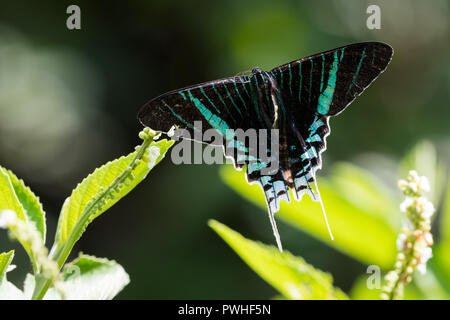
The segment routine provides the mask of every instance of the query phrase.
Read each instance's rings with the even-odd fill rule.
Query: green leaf
[[[431,300],[446,300],[450,299],[450,294],[447,294],[440,281],[437,279],[435,273],[429,267],[425,274],[421,274],[416,272],[413,277],[413,281],[415,285],[420,291],[422,294],[424,299]]]
[[[387,222],[392,226],[393,230],[398,230],[401,225],[401,216],[399,213],[399,204],[400,200],[388,192],[388,188],[375,176],[368,171],[351,164],[342,162],[335,164],[332,168],[332,174],[330,178],[335,188],[339,191],[339,195],[346,199],[351,204],[376,218],[379,218]]]
[[[333,287],[331,275],[318,270],[304,261],[301,257],[297,257],[288,252],[279,252],[277,248],[249,240],[222,224],[214,220],[210,220],[208,224],[255,272],[276,289],[285,297],[291,299],[346,299],[346,295],[339,289]]]
[[[89,203],[96,200],[96,196],[106,190],[129,166],[131,162],[139,151],[136,151],[126,156],[107,163],[96,170],[82,181],[65,201],[59,218],[55,241],[56,244],[61,244],[66,241]],[[121,183],[106,196],[94,214],[89,217],[90,221],[97,217],[108,209],[128,193],[145,178],[151,169],[146,161],[141,160],[130,172],[131,178]],[[154,165],[160,162],[167,151],[173,143],[173,141],[162,140],[157,142],[152,142],[151,146],[155,146],[160,148],[160,154]]]
[[[13,186],[10,178],[7,171],[2,167],[0,167],[0,212],[4,210],[10,210],[14,211],[19,219],[26,221],[25,212],[24,214],[24,209],[18,199]]]
[[[63,274],[63,278],[64,282],[67,286],[67,294],[66,299],[108,300],[113,299],[130,281],[128,274],[125,271],[117,262],[82,254],[76,260],[64,267]]]
[[[14,211],[18,219],[28,223],[29,221],[26,215],[25,210],[18,198],[15,192],[10,176],[7,171],[7,170],[0,166],[0,213],[4,210],[9,210]],[[38,269],[36,264],[36,260],[30,244],[26,242],[19,240],[22,245],[27,253],[30,259],[33,266],[33,270],[36,272]],[[35,227],[34,222],[32,227]]]
[[[45,213],[38,197],[32,192],[30,188],[26,186],[22,179],[20,179],[11,171],[5,169],[6,173],[8,174],[16,195],[19,201],[24,209],[24,212],[27,217],[27,221],[33,222],[35,227],[40,234],[42,239],[43,243],[45,243],[46,234]]]
[[[1,253],[0,256],[0,285],[5,276],[8,271],[8,267],[9,267],[13,259],[14,255],[14,250],[12,250],[6,253]]]
[[[350,292],[350,296],[352,300],[381,300],[381,288],[384,284],[384,278],[380,275],[380,287],[376,288],[369,289],[367,282],[368,275],[363,275],[358,278],[355,282]],[[419,300],[423,298],[418,290],[412,284],[405,286],[404,295],[404,300]]]
[[[446,244],[450,247],[450,183],[448,183],[445,195],[445,202],[443,206],[442,214],[441,215],[440,228],[441,242]]]
[[[367,264],[376,264],[383,268],[389,268],[394,264],[396,253],[396,233],[391,226],[396,224],[395,220],[387,221],[386,215],[400,215],[398,210],[385,194],[379,192],[380,186],[374,183],[372,179],[367,178],[368,174],[352,166],[337,167],[334,179],[319,178],[318,183],[332,232],[334,236],[334,241],[330,239],[323,216],[320,204],[312,201],[308,196],[304,196],[300,202],[293,200],[289,204],[282,201],[279,212],[275,215],[285,221],[333,247]],[[238,172],[230,166],[224,166],[221,171],[221,175],[224,181],[239,194],[261,207],[265,212],[267,209],[263,193],[258,185],[248,185],[242,172]],[[372,205],[378,201],[385,201],[390,204],[376,204],[370,207],[364,203]],[[352,187],[352,193],[344,187],[344,183]]]
[[[103,258],[99,258],[83,254],[80,254],[79,257],[72,262],[64,266],[62,274],[63,286],[65,294],[64,298],[70,300],[112,300],[130,281],[129,276],[125,271],[121,265],[114,261]],[[30,276],[25,280],[25,296],[30,299],[35,286],[34,278]],[[44,296],[43,300],[62,300],[61,294],[51,287]]]
[[[439,230],[440,240],[433,248],[433,259],[429,262],[435,267],[436,273],[439,277],[441,281],[442,285],[446,287],[447,291],[450,294],[450,226],[450,183],[449,183],[446,190],[445,194],[445,198],[444,202],[440,216]]]
[[[10,252],[0,254],[0,300],[20,300],[24,299],[24,295],[22,291],[13,285],[11,282],[7,281],[6,273],[7,273],[14,256],[14,250],[8,251]]]
[[[441,242],[434,246],[433,247],[433,257],[427,264],[432,266],[441,283],[446,289],[450,295],[450,254],[449,256],[450,248],[450,242]]]

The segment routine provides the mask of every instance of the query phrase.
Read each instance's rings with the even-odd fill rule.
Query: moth
[[[279,157],[279,167],[268,175],[261,170],[270,164],[259,159],[251,162],[248,156],[245,160],[247,182],[261,185],[265,196],[270,220],[278,247],[282,252],[282,247],[274,216],[279,209],[281,199],[290,202],[290,189],[298,202],[306,192],[315,201],[320,201],[328,229],[332,237],[316,180],[316,171],[322,167],[321,154],[326,148],[326,137],[330,134],[329,119],[339,114],[383,72],[391,60],[393,53],[392,47],[384,43],[376,42],[365,42],[348,45],[300,59],[277,67],[269,71],[254,68],[251,74],[231,77],[207,82],[162,94],[145,104],[138,113],[138,119],[143,125],[162,132],[168,132],[174,125],[194,133],[196,129],[194,122],[200,121],[202,130],[215,129],[222,135],[226,134],[224,129],[277,129],[279,134],[279,150],[267,150]],[[237,164],[238,151],[232,154],[236,168],[241,168],[243,164]],[[235,144],[233,148],[248,150],[248,146]]]

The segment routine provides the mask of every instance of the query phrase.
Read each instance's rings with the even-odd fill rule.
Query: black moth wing
[[[262,185],[267,187],[275,185],[279,180],[294,190],[294,194],[299,200],[303,193],[308,190],[313,200],[319,199],[309,185],[314,182],[316,170],[321,167],[321,154],[326,148],[326,136],[330,133],[329,117],[340,113],[384,71],[391,59],[393,52],[392,48],[387,44],[375,42],[366,42],[341,47],[294,61],[272,69],[270,73],[276,80],[282,96],[286,115],[285,122],[281,126],[287,128],[286,145],[281,147],[288,152],[280,153],[281,170],[284,176],[276,175]],[[281,187],[270,195],[266,194],[269,206],[273,203],[272,212],[278,210],[277,192],[281,195],[287,192]],[[260,178],[255,173],[255,178]]]
[[[303,144],[303,148],[290,148],[290,162],[295,172],[304,168],[310,162],[311,167],[321,167],[320,153],[326,149],[326,137],[330,131],[328,124],[328,117],[336,115],[341,112],[377,78],[386,68],[392,58],[393,50],[389,45],[377,42],[364,42],[341,47],[300,59],[273,69],[271,73],[280,85],[284,102],[291,121],[292,134],[289,138],[291,145]],[[309,159],[300,161],[301,153],[306,152]],[[299,134],[304,141],[298,141]]]
[[[338,59],[334,94],[328,112],[322,114],[330,116],[337,115],[359,95],[384,71],[391,60],[393,53],[392,47],[387,44],[379,42],[363,42],[337,48],[287,63],[271,70],[272,74],[281,86],[284,100],[293,108],[298,107],[307,107],[316,112],[320,94],[325,90],[330,77],[336,53]]]
[[[208,82],[172,91],[159,96],[153,99],[143,106],[138,114],[138,119],[143,125],[158,131],[167,132],[174,124],[193,133],[200,129],[194,127],[194,121],[201,121],[202,127],[202,131],[213,128],[218,130],[223,130],[227,128],[235,129],[240,128],[246,129],[250,126],[248,120],[247,108],[251,103],[251,96],[248,77],[242,76],[236,76]]]

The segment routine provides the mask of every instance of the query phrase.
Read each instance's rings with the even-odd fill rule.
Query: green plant
[[[287,251],[280,252],[276,247],[249,240],[222,224],[212,219],[209,223],[210,227],[220,235],[246,263],[264,279],[281,293],[285,298],[292,299],[349,299],[340,289],[333,287],[331,275],[318,270],[308,264],[300,257],[296,257]]]
[[[150,170],[161,161],[168,149],[172,146],[173,142],[165,140],[153,141],[156,133],[147,128],[138,134],[144,142],[128,155],[107,163],[96,170],[79,183],[64,203],[59,216],[55,239],[50,252],[45,246],[46,234],[45,213],[39,200],[29,188],[9,170],[0,166],[0,227],[8,229],[10,237],[20,242],[29,256],[33,269],[33,274],[28,274],[22,291],[7,280],[7,272],[12,270],[13,251],[0,254],[0,299],[10,298],[35,299],[59,299],[63,298],[76,299],[112,299],[129,281],[128,275],[120,265],[112,261],[82,254],[71,263],[64,265],[75,244],[80,238],[88,225],[127,194],[146,177]]]
[[[450,185],[447,186],[446,201],[439,215],[440,219],[438,226],[440,236],[437,240],[433,250],[434,257],[430,259],[426,275],[412,275],[412,270],[397,261],[397,235],[401,229],[401,216],[399,212],[400,195],[389,192],[391,188],[375,175],[366,170],[347,163],[338,163],[332,169],[328,177],[319,179],[322,196],[326,204],[328,217],[335,236],[334,242],[330,239],[323,221],[320,208],[306,196],[301,202],[283,203],[277,216],[285,222],[304,231],[319,240],[367,265],[373,265],[385,271],[397,268],[411,273],[412,284],[406,287],[405,299],[450,299]],[[288,252],[285,257],[270,246],[258,244],[246,239],[215,221],[209,224],[254,271],[280,292],[284,298],[323,299],[344,297],[332,285],[332,278],[308,265],[299,257],[294,257]],[[421,142],[410,151],[400,163],[399,172],[404,177],[411,167],[427,175],[430,182],[430,197],[435,204],[439,204],[445,181],[445,171],[442,163],[438,161],[433,145],[428,142]],[[223,180],[240,195],[266,210],[265,201],[258,187],[246,184],[244,175],[228,167],[222,167],[221,174]],[[371,288],[367,285],[368,274],[357,279],[350,293],[351,299],[380,299],[381,285],[376,288]],[[281,260],[288,261],[290,276],[286,277],[284,272],[266,272],[274,269],[273,263],[281,264]],[[424,237],[429,230],[427,222],[410,217],[424,229]],[[299,295],[292,294],[285,288],[298,288]],[[303,286],[307,286],[311,289],[306,291],[310,294],[304,294]],[[326,282],[325,287],[315,285]],[[297,261],[297,266],[293,267],[292,261]]]
[[[406,198],[400,206],[401,211],[406,213],[407,218],[397,239],[397,245],[398,249],[397,260],[395,264],[395,269],[386,274],[387,285],[383,288],[383,292],[381,296],[384,299],[400,299],[403,297],[404,285],[410,282],[416,269],[425,274],[427,261],[432,255],[433,236],[430,232],[431,226],[431,218],[435,210],[433,205],[428,199],[424,197],[424,193],[430,191],[429,183],[427,178],[423,176],[419,177],[416,171],[411,171],[408,176],[408,180],[399,180],[399,186]]]

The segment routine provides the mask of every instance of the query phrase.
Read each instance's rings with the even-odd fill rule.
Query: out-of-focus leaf
[[[436,150],[434,146],[431,142],[425,140],[416,144],[406,155],[402,160],[400,166],[400,177],[407,177],[410,170],[416,170],[420,176],[425,176],[428,178],[430,185],[430,191],[427,197],[435,204],[440,203],[440,199],[445,182],[445,167],[443,163],[438,160]]]
[[[382,276],[380,278],[380,287],[371,289],[370,290],[367,284],[368,275],[365,275],[358,278],[355,282],[350,292],[351,299],[356,300],[380,300],[381,288],[384,284],[384,280]],[[423,299],[419,291],[413,285],[409,285],[405,287],[404,294],[404,300],[416,300]]]
[[[368,264],[376,264],[383,268],[390,268],[395,261],[396,249],[396,233],[386,219],[384,213],[377,212],[377,208],[383,208],[382,204],[370,209],[362,208],[363,203],[357,204],[356,200],[348,201],[348,191],[342,192],[342,187],[336,184],[333,179],[321,178],[318,183],[327,213],[328,218],[334,237],[334,241],[330,239],[323,216],[320,204],[312,201],[308,196],[304,196],[301,202],[293,201],[289,204],[282,202],[280,209],[276,216],[308,233],[335,248]],[[242,172],[235,171],[231,166],[224,166],[221,171],[222,179],[238,193],[267,211],[263,193],[258,185],[248,185]],[[362,195],[372,203],[380,196],[380,201],[386,201],[385,195],[376,193],[371,181],[366,181],[356,193]],[[359,179],[364,179],[360,172],[356,172],[357,178],[353,177],[352,169],[349,165],[345,170],[338,171],[339,179],[348,179],[353,182]]]
[[[271,300],[288,300],[287,298],[280,294],[277,294],[277,295],[271,298]]]
[[[333,287],[331,275],[318,270],[305,262],[302,258],[294,256],[288,252],[279,252],[277,248],[249,240],[222,224],[214,220],[210,220],[209,224],[230,247],[258,274],[281,293],[285,297],[291,299],[347,299],[346,295],[339,289]]]
[[[425,274],[415,273],[413,278],[414,283],[422,294],[424,299],[435,300],[446,300],[450,299],[450,295],[446,293],[440,282],[436,277],[434,273],[431,268],[427,268],[427,272]]]
[[[29,224],[29,219],[27,218],[26,213],[24,208],[20,202],[15,192],[14,188],[7,170],[0,166],[0,215],[3,210],[10,210],[15,212],[17,218]],[[19,240],[22,245],[27,253],[30,259],[32,264],[35,271],[37,270],[36,260],[30,244],[26,242]],[[33,228],[36,228],[33,222],[32,224]]]
[[[450,295],[450,242],[442,242],[433,246],[432,251],[433,249],[433,256],[431,260],[427,264],[431,266],[435,272],[441,283],[443,287],[445,287],[446,290]]]
[[[429,262],[433,267],[442,284],[450,294],[450,225],[450,182],[447,186],[447,189],[445,193],[445,198],[441,213],[439,226],[440,230],[440,242],[433,246],[433,257]]]
[[[339,194],[356,207],[375,217],[388,221],[394,230],[398,230],[401,225],[401,216],[399,213],[399,205],[400,200],[393,195],[389,194],[386,187],[378,178],[368,171],[351,164],[342,162],[334,165],[332,169],[332,174],[330,178],[334,187],[339,190]]]
[[[94,197],[108,187],[128,166],[138,151],[136,151],[126,156],[107,163],[96,170],[82,181],[65,201],[59,218],[57,230],[55,238],[55,244],[60,244],[65,242],[68,238],[74,227],[80,218],[85,208]],[[152,142],[151,146],[159,147],[160,153],[157,159],[150,169],[148,163],[144,161],[139,162],[132,172],[132,178],[121,184],[119,189],[113,191],[115,195],[106,199],[93,216],[90,217],[91,220],[103,213],[128,193],[145,178],[153,166],[160,162],[167,151],[173,143],[173,141],[162,140],[157,142]]]
[[[0,256],[0,283],[1,285],[2,281],[4,278],[13,259],[14,255],[14,250],[10,250],[12,251],[1,253]]]
[[[26,186],[22,179],[19,179],[12,171],[4,169],[7,174],[8,174],[16,195],[23,208],[28,221],[33,222],[35,227],[40,234],[42,239],[43,243],[45,243],[46,234],[45,213],[38,197],[32,192],[30,188]]]
[[[450,183],[448,183],[447,188],[445,195],[445,200],[442,211],[440,225],[439,223],[440,228],[440,232],[441,242],[444,243],[448,244],[450,247]]]

